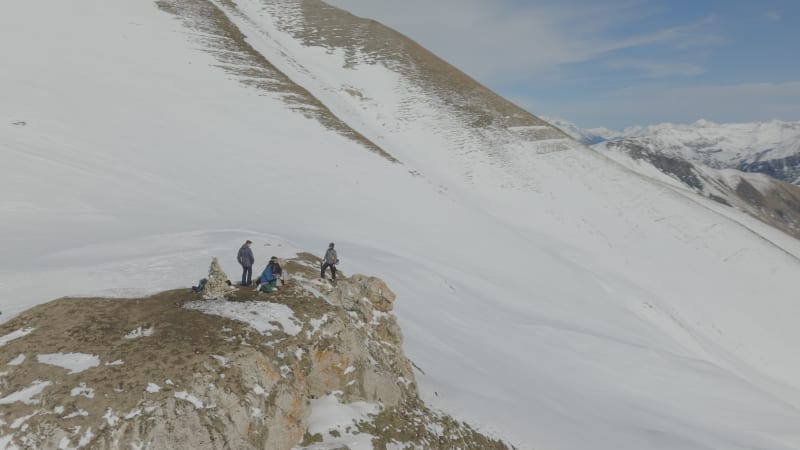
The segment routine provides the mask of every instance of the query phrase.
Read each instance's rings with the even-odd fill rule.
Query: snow
[[[13,429],[18,429],[23,426],[26,421],[31,418],[37,415],[39,412],[37,409],[30,414],[29,415],[20,417],[16,419],[11,423],[10,428]]]
[[[205,300],[185,303],[184,308],[200,311],[207,314],[217,315],[242,322],[247,323],[262,334],[268,334],[272,331],[282,331],[293,336],[300,332],[302,328],[289,307],[282,304],[258,301],[244,302],[229,302],[222,300]]]
[[[70,395],[73,397],[79,396],[83,396],[87,398],[94,398],[94,389],[87,387],[85,383],[80,383],[79,385],[71,390]]]
[[[230,367],[228,363],[228,359],[222,356],[218,355],[211,355],[213,359],[215,359],[221,366],[226,367]]]
[[[26,328],[24,329],[20,329],[6,335],[0,337],[0,347],[6,345],[7,343],[25,336],[31,333],[35,329],[31,328]]]
[[[252,389],[255,394],[259,396],[267,396],[267,392],[264,388],[257,384],[255,384]]]
[[[149,393],[155,393],[160,392],[161,388],[157,384],[153,383],[148,383],[148,384],[145,390]]]
[[[787,122],[775,120],[769,122],[735,123],[718,124],[704,119],[691,124],[678,124],[666,123],[654,125],[630,127],[622,131],[599,129],[584,130],[567,121],[557,119],[554,123],[573,137],[585,143],[603,148],[601,142],[633,138],[642,143],[665,154],[670,154],[692,161],[703,163],[715,168],[736,168],[739,164],[774,159],[781,159],[800,153],[800,122]]]
[[[546,116],[540,116],[540,118],[557,127],[573,138],[587,145],[591,145],[610,140],[620,137],[622,133],[617,131],[601,127],[585,129],[579,127],[574,123],[562,118]]]
[[[105,413],[102,417],[106,422],[109,427],[114,427],[120,422],[120,418],[114,414],[113,410],[111,408],[107,408]]]
[[[16,357],[7,363],[7,365],[15,366],[19,366],[20,365],[24,362],[26,358],[24,354],[21,354]]]
[[[8,435],[4,436],[0,436],[0,449],[7,450],[19,450],[19,447],[18,447],[12,443],[14,436],[12,435]]]
[[[36,358],[39,363],[54,365],[69,370],[69,374],[79,373],[89,369],[100,365],[99,357],[95,355],[80,353],[56,353],[54,354],[39,354]]]
[[[334,392],[325,396],[311,401],[311,414],[308,420],[308,432],[312,435],[321,434],[324,442],[305,447],[309,450],[317,450],[334,449],[346,446],[353,450],[372,450],[372,436],[368,434],[354,433],[354,425],[361,421],[368,420],[370,415],[378,414],[381,410],[380,405],[365,402],[341,403]],[[337,431],[339,436],[332,435],[331,431]]]
[[[327,313],[318,319],[310,319],[309,322],[310,328],[310,333],[312,334],[317,332],[321,327],[323,325],[328,322],[328,317]]]
[[[41,401],[33,398],[42,393],[46,387],[53,383],[47,381],[35,380],[30,386],[26,388],[8,395],[0,399],[0,405],[13,404],[11,403],[20,402],[29,405],[39,404]]]
[[[496,140],[465,129],[441,103],[402,76],[379,64],[344,64],[344,51],[305,46],[280,27],[296,13],[278,4],[239,0],[243,32],[276,66],[320,98],[336,115],[393,154],[402,164],[390,162],[285,106],[276,94],[260,92],[235,82],[182,26],[150,2],[75,2],[9,0],[0,3],[0,85],[5,86],[0,113],[0,309],[5,322],[29,307],[66,295],[135,296],[193,284],[206,275],[210,258],[217,255],[232,280],[239,275],[234,253],[249,238],[260,265],[272,254],[285,259],[302,250],[321,254],[330,240],[336,240],[346,274],[361,273],[383,277],[398,296],[395,305],[407,355],[424,371],[416,378],[425,402],[525,449],[621,449],[796,448],[800,446],[800,362],[795,345],[800,339],[796,296],[799,244],[745,218],[734,220],[710,203],[691,200],[575,144]],[[248,323],[263,333],[299,331],[291,310],[266,302],[236,306],[205,301],[197,309]],[[343,85],[360,88],[365,101],[343,94]],[[0,346],[33,331],[19,330],[0,338]],[[17,396],[31,401],[45,386]],[[264,192],[280,192],[264,207]]]
[[[125,339],[129,339],[130,340],[139,338],[152,336],[154,330],[152,326],[147,328],[140,326],[125,335]]]
[[[766,175],[757,173],[747,173],[732,169],[723,169],[716,172],[728,186],[733,189],[737,188],[741,180],[743,180],[747,182],[760,192],[765,195],[776,188],[775,180]]]
[[[71,442],[68,437],[63,437],[59,443],[58,450],[76,450],[82,448],[86,446],[91,442],[95,435],[91,432],[91,427],[89,427],[80,438],[76,446],[72,447],[70,446]],[[76,434],[80,431],[80,427],[77,427],[77,431],[74,433]]]
[[[82,409],[78,409],[78,410],[63,417],[63,419],[69,419],[79,417],[88,417],[88,412]]]
[[[125,421],[126,420],[131,420],[137,417],[139,417],[142,413],[142,409],[137,409],[133,410],[124,416]]]
[[[179,392],[175,392],[174,397],[188,402],[192,404],[196,409],[204,409],[204,403],[196,397],[184,391]]]

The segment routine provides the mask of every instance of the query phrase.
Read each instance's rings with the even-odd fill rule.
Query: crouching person
[[[283,271],[278,261],[277,257],[273,256],[264,270],[261,275],[259,285],[259,290],[267,293],[271,292],[277,288],[278,281],[283,277]]]

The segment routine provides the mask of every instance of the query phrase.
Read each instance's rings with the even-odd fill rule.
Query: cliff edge
[[[382,280],[361,275],[342,277],[334,284],[318,279],[318,259],[304,253],[284,264],[292,280],[273,293],[260,293],[251,288],[240,287],[223,299],[210,299],[184,288],[140,299],[64,298],[30,309],[0,327],[0,448],[195,449],[468,449],[506,449],[507,445],[480,434],[470,426],[427,408],[419,398],[411,362],[402,353],[402,333],[392,312],[395,296]]]

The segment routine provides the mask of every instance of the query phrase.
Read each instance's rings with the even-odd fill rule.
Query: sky
[[[744,122],[776,120],[800,121],[800,0],[545,0],[326,0],[357,15],[372,18],[402,32],[494,90],[537,115],[565,118],[585,128],[597,127],[620,128],[666,122],[687,123],[702,119],[718,122]]]

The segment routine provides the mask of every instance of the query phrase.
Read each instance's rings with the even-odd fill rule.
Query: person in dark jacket
[[[259,289],[260,289],[266,292],[270,292],[277,287],[277,281],[282,278],[283,271],[278,261],[277,257],[273,256],[259,278]]]
[[[252,274],[252,267],[255,261],[253,253],[250,247],[253,241],[247,240],[239,250],[237,257],[237,260],[243,269],[241,284],[245,286],[250,286]]]
[[[336,280],[336,265],[339,261],[336,250],[334,248],[334,243],[330,243],[322,262],[322,266],[321,271],[320,278],[324,279],[326,269],[330,267],[332,278],[334,280]]]

